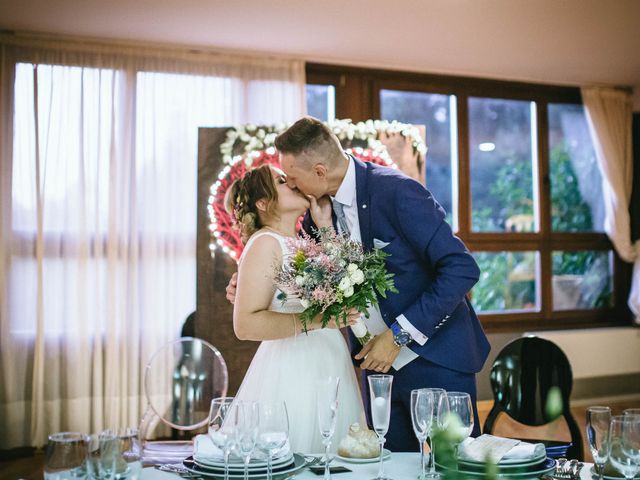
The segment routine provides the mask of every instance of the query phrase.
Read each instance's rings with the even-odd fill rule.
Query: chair
[[[572,372],[570,364],[564,352],[552,342],[535,336],[529,336],[514,340],[505,346],[498,355],[491,368],[490,377],[494,400],[494,404],[484,424],[483,432],[490,434],[494,429],[494,425],[499,414],[503,412],[516,421],[528,426],[541,426],[549,423],[562,415],[567,423],[571,437],[571,443],[543,440],[549,456],[574,458],[582,461],[584,456],[582,438],[579,427],[571,414],[569,400],[572,387]]]
[[[139,428],[139,435],[142,446],[144,463],[173,463],[191,455],[193,449],[191,440],[183,441],[146,441],[148,434],[159,424],[192,434],[207,425],[210,405],[213,398],[226,396],[228,385],[228,372],[226,364],[219,351],[206,341],[197,338],[185,337],[170,342],[154,353],[146,367],[144,379],[144,389],[148,404]]]

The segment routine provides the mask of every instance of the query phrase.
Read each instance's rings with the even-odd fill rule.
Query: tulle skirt
[[[332,449],[335,453],[339,441],[348,433],[349,425],[357,421],[362,425],[366,424],[362,401],[355,372],[345,340],[340,331],[333,329],[322,329],[284,339],[262,342],[255,355],[235,399],[258,401],[285,401],[289,419],[289,441],[294,452],[317,453],[324,451],[318,423],[316,407],[316,381],[331,376],[340,378],[336,427],[332,440]]]

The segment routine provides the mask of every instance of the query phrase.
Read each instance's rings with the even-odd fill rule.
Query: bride
[[[308,334],[304,332],[298,314],[304,310],[298,299],[289,298],[283,303],[272,280],[274,266],[280,265],[289,254],[286,239],[295,236],[297,219],[309,206],[309,201],[301,192],[288,186],[283,171],[265,165],[248,172],[231,186],[227,195],[226,208],[234,218],[245,243],[239,266],[233,316],[234,331],[238,339],[261,342],[236,396],[240,400],[269,401],[284,401],[289,415],[289,440],[293,451],[310,453],[323,451],[316,410],[316,381],[332,376],[340,378],[337,420],[334,439],[340,440],[348,433],[349,425],[354,422],[366,425],[362,402],[350,355],[344,338],[333,322],[321,329],[320,316],[307,325]],[[361,315],[355,310],[349,313],[349,323],[353,322]]]

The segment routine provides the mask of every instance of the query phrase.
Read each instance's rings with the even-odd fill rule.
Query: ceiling
[[[84,36],[209,47],[242,51],[273,53],[325,62],[564,84],[608,84],[640,87],[640,0],[342,0],[43,0],[0,0],[0,28]]]

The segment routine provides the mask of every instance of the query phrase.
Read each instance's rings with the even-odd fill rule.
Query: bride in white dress
[[[241,340],[260,341],[260,345],[236,395],[236,399],[260,401],[284,401],[289,415],[289,440],[293,451],[310,453],[324,451],[318,425],[316,406],[316,381],[332,376],[340,378],[337,419],[333,445],[334,452],[338,441],[347,434],[351,422],[366,424],[358,383],[345,339],[335,325],[322,329],[319,317],[307,325],[308,333],[304,333],[298,314],[304,310],[298,299],[289,299],[283,304],[272,278],[275,266],[281,265],[288,254],[287,237],[295,237],[297,219],[309,206],[309,200],[300,192],[287,186],[284,173],[272,167],[263,166],[249,172],[230,187],[226,207],[234,217],[246,243],[239,264],[233,319],[236,336]],[[361,315],[355,310],[349,314],[349,324]]]

